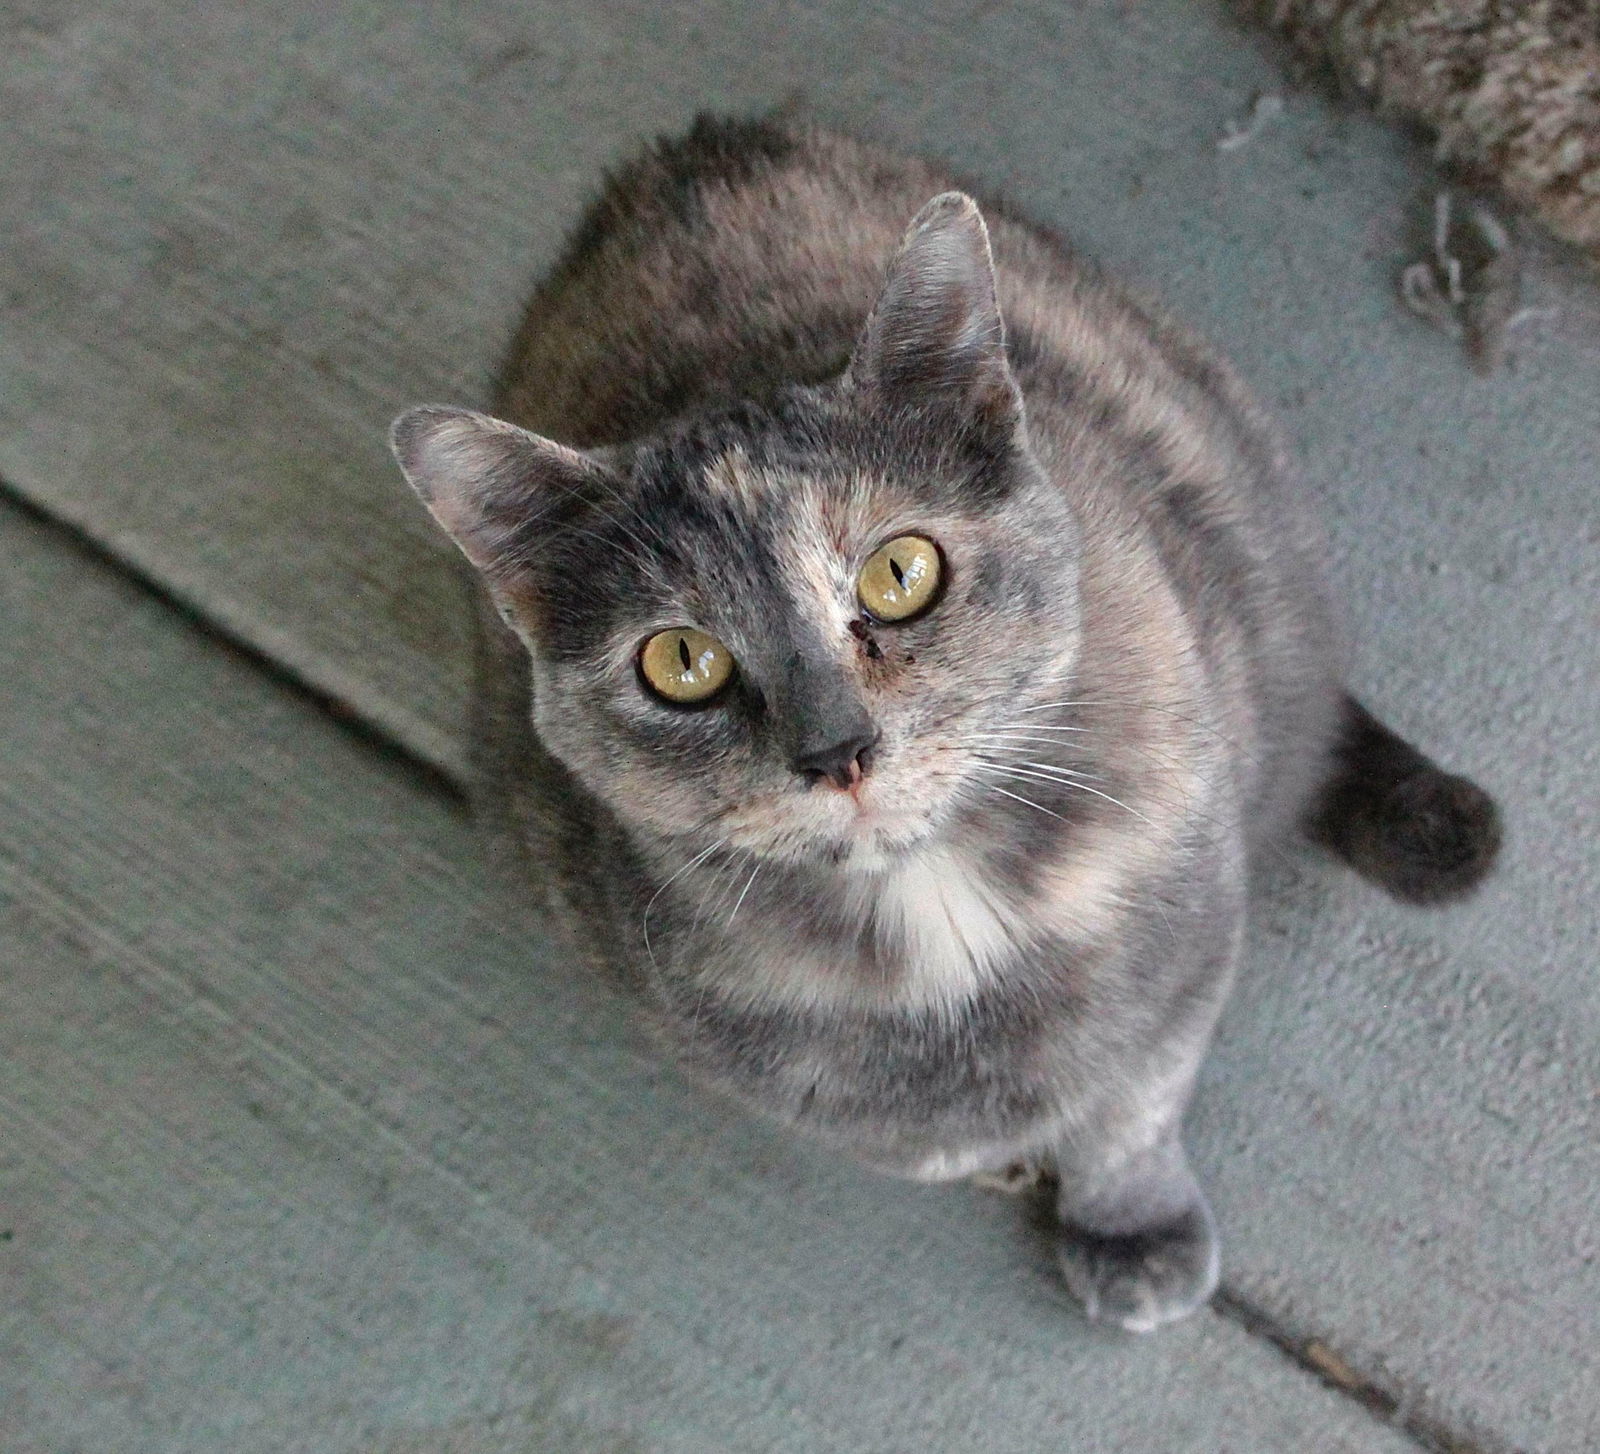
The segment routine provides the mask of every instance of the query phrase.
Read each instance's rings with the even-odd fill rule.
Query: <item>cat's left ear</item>
[[[848,383],[873,403],[894,407],[952,406],[970,420],[1001,431],[1021,426],[1022,397],[1006,359],[1004,327],[997,302],[995,275],[987,228],[976,203],[967,194],[951,191],[932,199],[913,220],[867,321],[846,375]]]
[[[473,564],[494,580],[513,575],[557,517],[573,506],[606,474],[604,465],[587,455],[477,411],[429,404],[409,410],[393,423],[390,439],[392,450],[409,483],[440,525]]]

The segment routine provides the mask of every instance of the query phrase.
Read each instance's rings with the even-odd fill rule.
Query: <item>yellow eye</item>
[[[721,691],[731,677],[734,665],[732,655],[722,643],[708,634],[692,628],[675,628],[655,634],[645,644],[640,655],[640,668],[649,687],[660,696],[673,703],[692,704],[707,701]]]
[[[936,598],[942,575],[942,566],[938,550],[931,541],[919,536],[907,535],[893,539],[878,550],[868,559],[859,576],[858,593],[861,605],[875,618],[883,622],[903,622],[925,611]]]

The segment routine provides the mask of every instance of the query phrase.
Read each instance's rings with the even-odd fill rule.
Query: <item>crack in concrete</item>
[[[356,706],[209,615],[205,605],[176,590],[82,526],[58,514],[7,481],[0,479],[0,501],[22,516],[55,533],[72,548],[113,572],[176,614],[191,629],[220,646],[312,706],[363,743],[416,775],[426,788],[461,806],[467,801],[466,787],[445,765],[426,756],[390,730],[363,714]]]
[[[1487,1431],[1454,1427],[1423,1407],[1418,1395],[1379,1375],[1360,1370],[1324,1340],[1295,1332],[1267,1311],[1225,1285],[1212,1296],[1211,1309],[1252,1336],[1267,1341],[1295,1365],[1312,1374],[1333,1391],[1362,1405],[1376,1418],[1407,1437],[1428,1454],[1525,1454]]]

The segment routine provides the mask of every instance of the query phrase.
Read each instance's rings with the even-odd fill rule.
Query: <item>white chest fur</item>
[[[880,957],[902,969],[896,1000],[908,1006],[953,1008],[974,995],[986,981],[989,969],[1016,948],[1021,927],[1018,914],[970,857],[948,846],[938,846],[908,857],[879,872],[853,875],[845,890],[847,907],[873,935]]]

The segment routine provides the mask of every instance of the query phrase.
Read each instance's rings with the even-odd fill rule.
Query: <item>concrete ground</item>
[[[1600,1447],[1600,893],[1600,289],[1572,259],[1532,244],[1527,300],[1545,313],[1515,335],[1510,365],[1486,379],[1393,298],[1439,181],[1418,144],[1286,77],[1272,48],[1207,0],[900,0],[644,5],[636,0],[178,7],[149,0],[11,0],[0,59],[0,481],[0,1448],[10,1453],[681,1451],[1584,1451]],[[1308,852],[1289,864],[1256,917],[1251,956],[1193,1110],[1191,1139],[1225,1231],[1224,1293],[1195,1321],[1141,1341],[1091,1331],[1078,1319],[1016,1206],[976,1190],[907,1188],[843,1167],[695,1096],[651,1057],[618,1001],[569,973],[534,932],[506,933],[459,805],[467,624],[460,581],[383,453],[385,423],[410,401],[477,400],[522,296],[610,159],[703,106],[748,110],[799,92],[834,119],[954,160],[1163,296],[1230,355],[1287,426],[1330,523],[1368,697],[1413,737],[1501,794],[1512,834],[1503,871],[1480,899],[1442,914],[1403,911]],[[1283,94],[1285,112],[1236,149],[1216,143],[1262,91]]]

